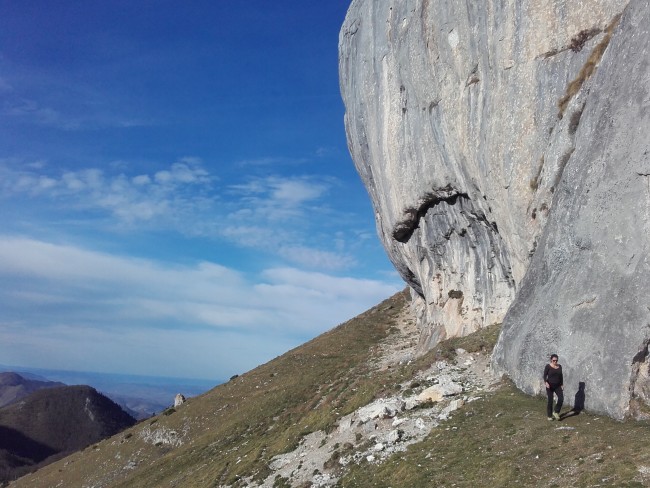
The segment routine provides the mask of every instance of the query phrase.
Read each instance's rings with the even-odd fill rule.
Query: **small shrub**
[[[290,480],[279,475],[278,474],[274,480],[273,487],[274,488],[291,488],[291,485]]]
[[[324,469],[331,470],[339,466],[339,462],[341,455],[339,451],[335,450],[327,461],[325,461],[324,466],[323,464]]]
[[[594,37],[602,31],[598,28],[592,28],[583,30],[573,37],[570,43],[569,47],[573,52],[577,52],[581,51],[587,41]]]
[[[567,87],[565,95],[561,98],[558,104],[559,111],[558,116],[559,120],[563,118],[564,112],[570,101],[579,91],[586,80],[588,80],[594,73],[610,41],[614,31],[620,20],[620,13],[612,21],[608,26],[606,30],[606,34],[598,45],[594,48],[587,61],[583,66],[577,76]],[[575,45],[578,46],[580,41],[578,40]],[[581,48],[585,41],[579,46]]]

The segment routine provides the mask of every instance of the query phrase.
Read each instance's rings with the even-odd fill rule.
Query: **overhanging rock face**
[[[542,367],[551,351],[560,354],[569,379],[568,394],[581,381],[586,382],[587,406],[620,417],[628,411],[631,394],[644,398],[645,358],[650,328],[646,298],[649,194],[646,148],[650,133],[645,117],[649,106],[646,71],[649,61],[646,23],[649,1],[606,0],[575,2],[544,0],[515,0],[503,2],[446,2],[439,0],[353,0],[340,34],[340,78],[349,148],[374,205],[378,232],[389,256],[415,295],[423,351],[445,337],[466,334],[503,319],[511,305],[494,362],[526,391],[540,391]],[[615,368],[605,360],[610,354],[623,364]],[[618,318],[605,324],[605,316]]]

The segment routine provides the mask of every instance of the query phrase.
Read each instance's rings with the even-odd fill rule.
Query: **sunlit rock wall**
[[[579,125],[575,132],[575,146],[555,192],[549,219],[526,275],[503,325],[503,330],[493,358],[496,367],[509,374],[519,387],[531,393],[542,392],[540,356],[558,353],[565,369],[565,392],[571,401],[583,381],[586,407],[620,419],[626,416],[647,417],[649,412],[650,384],[648,373],[648,347],[650,336],[650,2],[633,0],[626,10],[593,77],[583,89],[588,90]]]
[[[350,151],[373,203],[378,232],[392,262],[413,291],[423,351],[445,337],[465,334],[495,322],[505,322],[494,356],[494,367],[510,375],[519,387],[533,394],[542,391],[541,371],[550,353],[559,353],[566,372],[569,404],[581,381],[586,385],[586,407],[620,418],[628,414],[642,415],[650,398],[650,384],[647,358],[650,339],[649,267],[650,166],[648,160],[650,98],[648,33],[650,0],[622,0],[517,0],[474,2],[411,0],[353,0],[339,36],[340,85],[346,109],[345,121]]]
[[[615,23],[627,2],[614,0],[575,1],[529,0],[462,2],[415,0],[353,0],[340,34],[340,85],[346,109],[345,121],[351,155],[373,201],[378,232],[392,262],[414,292],[419,325],[422,329],[421,350],[427,349],[444,337],[466,334],[491,323],[501,322],[525,273],[550,210],[554,193],[575,146],[575,136],[586,97],[584,66],[591,64],[596,69]]]

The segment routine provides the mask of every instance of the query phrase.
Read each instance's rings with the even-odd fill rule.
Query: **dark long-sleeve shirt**
[[[555,385],[563,385],[563,377],[562,368],[559,364],[557,368],[554,368],[547,364],[544,370],[544,381],[550,384]]]

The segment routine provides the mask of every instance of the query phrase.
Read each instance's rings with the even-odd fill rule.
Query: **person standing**
[[[562,367],[558,362],[559,359],[557,354],[552,354],[550,357],[550,362],[545,366],[543,376],[546,388],[547,396],[547,414],[548,420],[560,420],[560,411],[563,404],[563,378]],[[554,412],[553,409],[553,397],[554,393],[557,397],[557,401]]]

